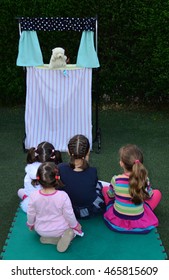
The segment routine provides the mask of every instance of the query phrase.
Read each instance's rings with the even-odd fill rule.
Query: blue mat
[[[150,233],[142,235],[132,234],[123,234],[111,231],[105,225],[102,217],[100,216],[87,220],[81,221],[85,235],[82,237],[77,236],[72,243],[66,252],[62,253],[57,252],[55,245],[44,245],[39,242],[39,236],[34,232],[29,231],[26,225],[26,214],[20,209],[18,209],[7,239],[0,257],[4,260],[163,260],[168,259],[158,233],[157,230],[152,230]]]

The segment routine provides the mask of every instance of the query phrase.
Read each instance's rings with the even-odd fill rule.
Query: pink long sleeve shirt
[[[66,229],[76,227],[78,223],[74,214],[71,202],[66,192],[57,190],[51,194],[43,194],[40,189],[30,195],[30,201],[28,205],[27,218],[27,222],[28,226],[34,226],[35,231],[40,235],[45,237],[56,237],[61,236]]]

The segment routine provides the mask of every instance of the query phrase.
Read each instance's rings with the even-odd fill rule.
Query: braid
[[[80,135],[76,135],[72,138],[70,140],[68,144],[68,148],[70,155],[70,164],[71,168],[75,169],[75,160],[78,159],[82,159],[82,164],[80,168],[85,169],[89,166],[87,161],[85,158],[89,150],[90,146],[88,139],[83,135],[79,134]]]

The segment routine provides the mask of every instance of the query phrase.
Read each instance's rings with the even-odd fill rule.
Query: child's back
[[[60,173],[62,180],[64,184],[64,189],[68,194],[71,199],[73,205],[76,206],[81,207],[85,207],[91,205],[96,198],[97,196],[96,190],[97,180],[98,182],[97,176],[97,172],[96,168],[92,167],[89,167],[83,171],[76,172],[66,163],[61,163],[59,166]]]
[[[70,199],[66,193],[57,189],[63,186],[62,182],[61,182],[57,166],[51,162],[47,162],[40,165],[37,172],[37,179],[42,187],[42,189],[38,191],[31,193],[28,207],[27,216],[27,224],[30,230],[35,230],[40,236],[40,242],[44,244],[54,244],[59,252],[65,252],[75,236],[74,230],[82,234],[81,226],[78,222],[75,217]]]
[[[104,215],[105,222],[110,229],[117,231],[123,232],[144,233],[148,232],[152,229],[158,226],[158,220],[153,211],[160,201],[161,199],[161,193],[157,190],[152,190],[148,177],[148,173],[146,169],[143,164],[143,155],[140,149],[135,145],[128,144],[119,150],[120,158],[120,165],[125,173],[112,177],[111,183],[109,187],[103,187],[102,191],[104,195],[106,204],[107,204],[107,209]]]
[[[90,150],[89,140],[83,135],[76,135],[70,139],[68,146],[69,153],[70,157],[70,161],[68,165],[68,163],[62,163],[58,165],[62,181],[64,184],[64,189],[70,197],[76,217],[79,218],[84,218],[88,217],[97,213],[101,213],[104,202],[101,191],[101,186],[98,182],[97,170],[93,167],[90,167],[88,162]]]
[[[41,187],[37,181],[36,178],[36,174],[38,169],[40,165],[41,164],[45,162],[53,162],[57,164],[61,162],[62,162],[62,157],[60,151],[56,150],[55,150],[54,146],[50,143],[45,141],[45,142],[40,143],[36,148],[33,147],[28,150],[27,157],[27,164],[25,168],[24,186],[25,187],[18,190],[18,195],[22,200],[20,205],[22,210],[27,213],[27,210],[29,199],[30,194],[36,190],[42,189],[41,188]]]

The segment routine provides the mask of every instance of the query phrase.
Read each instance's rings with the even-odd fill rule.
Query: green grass
[[[121,171],[118,162],[118,151],[121,146],[127,143],[135,143],[144,151],[144,163],[149,172],[149,176],[153,187],[161,190],[163,197],[161,202],[155,211],[160,223],[158,229],[162,242],[166,250],[167,255],[169,256],[169,222],[168,224],[169,210],[168,204],[169,198],[168,171],[169,165],[169,113],[165,111],[147,111],[149,110],[131,111],[127,110],[115,111],[114,109],[99,112],[99,126],[101,129],[101,152],[97,154],[97,143],[93,143],[93,150],[90,156],[90,165],[97,167],[99,179],[106,181],[110,181],[112,175],[117,174]],[[0,108],[0,174],[1,178],[0,205],[0,251],[2,251],[8,233],[17,208],[19,204],[19,200],[17,196],[17,190],[23,186],[24,170],[26,162],[26,155],[23,151],[22,146],[22,142],[24,134],[24,107],[16,108]],[[65,152],[62,157],[66,160],[69,158]],[[95,120],[93,120],[93,131],[95,131]]]

